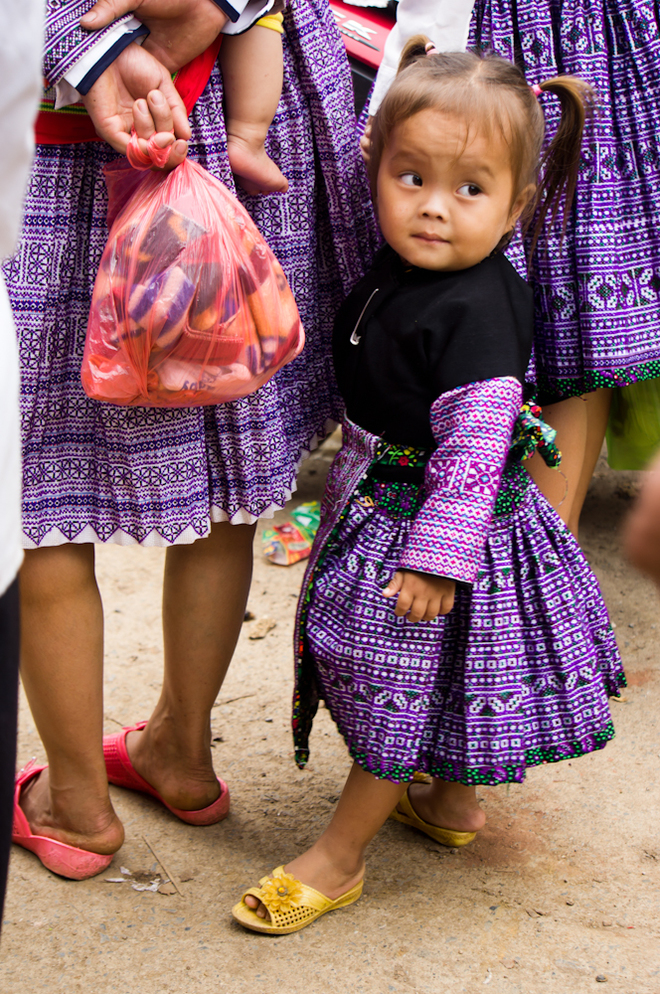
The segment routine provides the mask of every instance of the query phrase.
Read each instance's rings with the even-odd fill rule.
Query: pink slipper
[[[103,745],[106,768],[108,779],[111,784],[149,794],[158,800],[172,813],[181,820],[192,825],[206,826],[217,823],[226,817],[229,811],[230,799],[229,790],[226,784],[218,778],[220,794],[216,801],[204,808],[195,810],[187,810],[177,809],[169,805],[151,785],[139,775],[132,765],[126,746],[126,737],[128,733],[144,729],[148,721],[142,721],[130,727],[125,727],[118,733],[103,738]]]
[[[113,859],[113,854],[103,855],[77,848],[44,836],[34,835],[20,806],[21,789],[31,780],[35,778],[45,769],[46,765],[37,766],[33,759],[16,775],[13,815],[12,842],[33,852],[47,869],[61,876],[75,880],[81,880],[94,876],[107,868]]]

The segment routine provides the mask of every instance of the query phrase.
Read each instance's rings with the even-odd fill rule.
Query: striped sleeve
[[[47,0],[47,5],[43,70],[44,75],[50,85],[55,85],[108,34],[116,33],[118,25],[131,20],[133,16],[130,12],[106,27],[94,32],[83,31],[80,25],[80,18],[92,8],[95,0]]]

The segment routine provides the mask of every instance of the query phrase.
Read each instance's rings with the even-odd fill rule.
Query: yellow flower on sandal
[[[302,897],[302,884],[291,874],[284,872],[278,874],[275,870],[272,876],[261,887],[262,895],[261,900],[270,912],[289,912],[294,907],[298,906]]]
[[[310,924],[325,913],[345,907],[357,901],[362,894],[363,880],[336,899],[330,899],[318,891],[296,879],[292,874],[286,873],[283,866],[278,866],[269,877],[263,877],[259,882],[259,886],[245,890],[242,900],[232,908],[233,917],[243,926],[253,931],[276,935],[283,935],[298,931]],[[268,917],[262,918],[244,902],[247,896],[256,898],[266,909]]]

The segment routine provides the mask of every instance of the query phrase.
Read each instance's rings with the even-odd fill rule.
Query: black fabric
[[[439,272],[405,267],[396,254],[387,246],[379,254],[372,269],[350,294],[339,311],[333,337],[334,368],[350,420],[393,443],[435,447],[429,423],[430,406],[441,394],[459,386],[496,377],[513,376],[523,384],[531,353],[533,326],[533,293],[502,254],[490,257],[470,269],[454,272]]]
[[[240,12],[235,9],[227,0],[212,0],[228,17],[231,22],[234,23],[240,18]]]
[[[19,650],[19,611],[18,582],[16,579],[0,599],[0,923],[2,919],[11,839],[16,751]]]

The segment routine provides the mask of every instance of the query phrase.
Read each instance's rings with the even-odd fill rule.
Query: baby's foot
[[[237,183],[249,194],[259,194],[271,192],[286,192],[288,188],[288,181],[277,166],[268,156],[262,143],[256,144],[236,135],[228,135],[228,141],[227,146],[229,161]]]
[[[335,900],[357,885],[363,879],[365,866],[362,860],[357,867],[340,866],[316,846],[284,867],[285,872],[291,874],[301,882],[317,890],[330,900]],[[256,912],[259,917],[268,918],[268,910],[254,896],[248,895],[245,899],[246,905]]]
[[[429,783],[412,783],[408,789],[408,795],[411,805],[418,816],[427,823],[436,827],[463,832],[477,832],[485,826],[486,816],[477,801],[475,788],[458,783],[446,782],[434,779]]]

